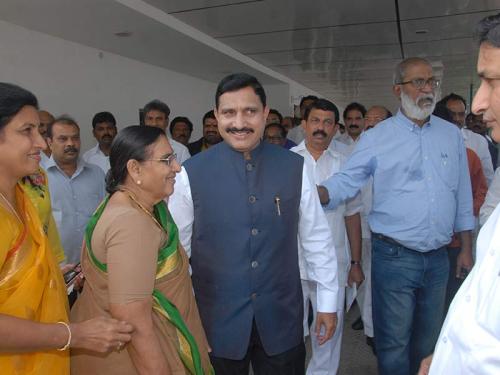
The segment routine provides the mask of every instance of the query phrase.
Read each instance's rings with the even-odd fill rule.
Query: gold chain
[[[21,219],[21,218],[14,207],[12,205],[7,199],[4,195],[4,194],[0,192],[0,197],[3,199],[7,206],[15,216],[22,224],[23,222]]]
[[[126,194],[137,206],[149,216],[162,231],[166,231],[165,230],[152,213],[141,204],[137,199],[133,193],[128,190],[124,188],[121,188],[120,191]]]

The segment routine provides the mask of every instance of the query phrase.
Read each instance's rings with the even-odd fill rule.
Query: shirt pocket
[[[457,152],[451,152],[451,150],[442,150],[437,152],[438,168],[437,168],[439,176],[446,187],[454,191],[458,190],[460,168],[459,164],[459,160]]]

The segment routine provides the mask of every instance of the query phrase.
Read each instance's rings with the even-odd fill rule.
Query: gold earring
[[[141,185],[142,183],[142,181],[141,180],[137,180],[136,183],[137,185]]]

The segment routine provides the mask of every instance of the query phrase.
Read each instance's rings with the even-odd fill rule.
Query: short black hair
[[[246,73],[236,73],[227,76],[221,80],[217,87],[215,97],[215,105],[218,110],[220,96],[228,92],[233,92],[247,87],[251,87],[255,93],[259,98],[263,106],[266,107],[266,95],[263,87],[257,79],[257,78]]]
[[[169,117],[170,113],[170,109],[167,104],[159,100],[156,99],[151,101],[144,106],[143,111],[144,115],[153,110],[161,112],[165,114],[165,117]]]
[[[307,121],[311,111],[314,109],[317,109],[325,111],[329,111],[334,113],[335,120],[335,124],[339,122],[339,111],[336,105],[332,102],[326,99],[316,99],[305,109],[304,116],[304,120],[306,120]]]
[[[205,121],[208,119],[216,119],[215,115],[213,110],[211,110],[204,114],[204,115],[202,119],[202,123],[204,126]]]
[[[279,119],[279,120],[280,125],[283,121],[283,117],[282,115],[278,110],[274,109],[270,109],[269,111],[269,115],[272,114],[273,114],[277,115]]]
[[[282,137],[284,140],[287,136],[287,132],[284,126],[278,123],[271,123],[267,125],[266,125],[264,130],[264,134],[269,129],[274,127],[279,129]]]
[[[185,123],[189,126],[188,127],[191,134],[193,130],[193,125],[191,121],[186,117],[180,116],[176,117],[171,121],[169,128],[170,134],[172,135],[174,129],[176,124],[179,123]]]
[[[347,115],[351,110],[355,110],[359,111],[362,115],[362,117],[365,117],[367,111],[365,107],[361,104],[356,102],[351,102],[353,103],[348,104],[343,113],[343,118],[345,119]]]
[[[461,96],[457,94],[453,93],[450,93],[450,94],[442,98],[440,101],[441,102],[446,106],[449,101],[461,101],[464,105],[465,108],[467,108],[467,104],[465,99]]]
[[[442,119],[451,123],[454,123],[452,116],[446,105],[447,101],[441,100],[437,102],[435,108],[433,112],[433,115],[441,118]]]
[[[479,44],[480,45],[485,42],[490,44],[497,48],[500,48],[500,13],[488,16],[482,19],[477,25],[475,34]]]
[[[95,114],[92,120],[92,126],[94,130],[96,126],[99,123],[107,123],[111,124],[116,127],[116,120],[112,113],[105,111],[101,112],[99,112]]]
[[[136,126],[127,127],[120,131],[115,138],[112,144],[109,157],[110,164],[110,168],[106,176],[106,190],[111,194],[117,191],[120,185],[124,183],[128,173],[127,166],[127,162],[132,159],[142,162],[149,157],[147,148],[161,137],[166,135],[160,128],[147,126]]]
[[[4,82],[0,82],[0,131],[21,111],[24,106],[32,106],[38,110],[38,101],[34,94],[27,90],[16,85]]]
[[[300,101],[299,108],[303,108],[302,107],[305,101],[314,101],[320,99],[316,96],[312,95],[310,95],[302,97]]]
[[[70,125],[77,127],[79,131],[80,130],[79,126],[75,120],[71,117],[70,116],[65,114],[58,117],[51,123],[47,126],[47,130],[46,134],[47,138],[48,138],[52,139],[53,133],[53,128],[55,124],[59,124]]]

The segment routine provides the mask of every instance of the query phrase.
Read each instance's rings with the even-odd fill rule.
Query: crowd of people
[[[346,307],[356,298],[361,315],[351,328],[362,329],[376,357],[380,375],[500,374],[500,208],[500,172],[496,171],[500,133],[500,14],[483,19],[478,25],[480,85],[468,114],[466,99],[452,92],[439,100],[441,83],[428,60],[417,56],[405,59],[394,68],[393,92],[401,104],[395,113],[380,105],[348,104],[342,114],[331,100],[310,95],[302,97],[299,117],[285,116],[268,106],[265,90],[256,78],[244,73],[231,74],[218,83],[214,107],[201,118],[203,136],[190,143],[195,123],[183,115],[169,121],[170,107],[159,99],[146,103],[141,113],[141,124],[119,129],[111,112],[97,112],[91,123],[96,145],[81,155],[80,125],[68,115],[56,116],[39,108],[37,99],[30,91],[10,83],[0,83],[0,370],[1,374],[144,374],[247,375],[251,364],[254,374],[337,374],[339,365]],[[304,338],[310,335],[312,354],[307,366]]]

